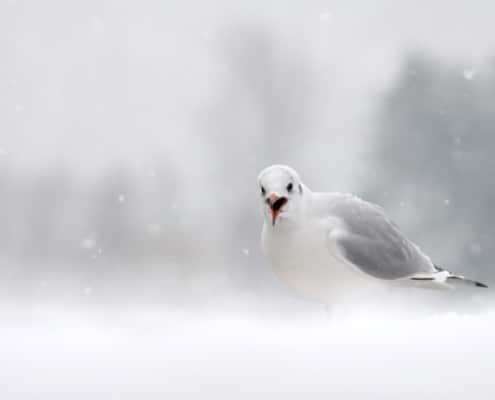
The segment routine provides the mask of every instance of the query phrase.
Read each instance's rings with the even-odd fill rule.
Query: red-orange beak
[[[280,197],[274,194],[271,194],[269,198],[267,199],[267,203],[269,204],[272,214],[272,226],[274,226],[276,222],[276,220],[278,216],[282,210],[282,207],[286,204],[288,200],[284,197]]]

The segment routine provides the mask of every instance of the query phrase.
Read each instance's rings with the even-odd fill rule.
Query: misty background
[[[259,235],[261,224],[255,180],[259,170],[272,163],[286,163],[295,167],[313,190],[352,191],[385,207],[399,224],[439,264],[482,280],[493,280],[493,173],[495,85],[495,39],[489,33],[490,12],[495,10],[491,2],[474,2],[468,7],[454,7],[448,2],[437,1],[425,8],[415,3],[406,6],[384,1],[380,9],[362,2],[305,2],[258,4],[152,2],[42,2],[9,1],[2,3],[1,43],[0,196],[1,297],[12,296],[30,301],[93,297],[108,301],[161,302],[193,300],[201,301],[224,292],[270,293],[276,283],[259,253]]]
[[[88,1],[84,2],[1,0],[0,9],[0,297],[6,358],[14,371],[23,371],[22,355],[31,354],[43,370],[45,337],[51,350],[60,343],[51,337],[53,323],[69,349],[78,346],[77,334],[102,345],[82,347],[92,355],[108,354],[108,368],[117,368],[113,356],[128,351],[125,339],[109,350],[116,337],[105,328],[92,330],[95,314],[108,307],[136,323],[128,314],[138,315],[139,324],[160,326],[143,354],[138,352],[141,335],[132,330],[133,357],[150,361],[171,324],[177,337],[182,334],[170,319],[195,331],[194,318],[176,317],[176,312],[201,310],[217,317],[225,310],[238,314],[320,313],[321,309],[287,290],[272,274],[259,249],[261,221],[256,176],[269,163],[291,164],[312,190],[351,192],[382,205],[405,232],[441,266],[493,285],[495,279],[493,238],[495,190],[495,36],[493,32],[494,3],[490,1],[296,1]],[[243,337],[245,321],[234,325],[208,324],[203,313],[200,324],[209,334],[197,348],[207,348],[218,329]],[[325,348],[328,339],[299,331],[274,353],[314,338],[330,358],[338,347]],[[73,325],[67,314],[53,314],[45,307],[68,308],[87,305],[93,311]],[[407,341],[408,328],[400,327],[396,347]],[[12,386],[4,386],[11,397],[20,383],[11,371]],[[29,319],[18,326],[18,310],[28,310]],[[249,345],[237,359],[221,358],[226,365],[247,357]],[[459,328],[449,323],[434,325],[451,333]],[[345,336],[326,327],[322,330],[337,340]],[[473,386],[488,388],[482,372]],[[194,352],[185,341],[168,345]],[[265,331],[254,328],[254,336],[262,344]],[[20,334],[28,342],[7,348]],[[69,359],[54,360],[61,372]],[[315,348],[301,358],[310,363]],[[465,356],[475,362],[477,356],[466,351]],[[158,373],[150,378],[153,383],[163,377]],[[369,340],[383,336],[378,329]],[[144,378],[135,387],[151,383]],[[168,392],[158,384],[156,393]],[[267,342],[276,343],[275,334]]]

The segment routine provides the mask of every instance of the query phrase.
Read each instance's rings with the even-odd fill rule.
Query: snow
[[[210,30],[204,30],[201,35],[204,41],[208,42],[211,41],[212,37],[212,34]]]
[[[333,17],[333,15],[329,12],[328,11],[320,13],[319,18],[322,23],[328,23],[332,21]]]
[[[94,248],[96,244],[96,241],[94,233],[89,233],[81,242],[81,247],[87,250],[90,250]]]
[[[417,319],[389,319],[383,316],[362,315],[336,320],[322,314],[288,317],[243,315],[239,313],[187,313],[161,309],[129,310],[125,313],[57,310],[35,308],[24,316],[15,310],[1,312],[0,340],[0,396],[10,400],[34,398],[41,399],[177,399],[262,399],[266,398],[357,399],[492,399],[495,394],[493,371],[495,367],[495,348],[492,343],[495,332],[495,314],[463,315],[452,313]]]
[[[119,194],[117,199],[120,204],[121,204],[125,203],[126,199],[125,195],[123,194]]]
[[[156,173],[154,169],[153,168],[149,168],[148,171],[148,176],[152,178],[156,177]]]
[[[97,16],[91,16],[90,21],[90,27],[91,31],[95,34],[103,34],[105,30],[105,26],[103,21],[101,17]]]
[[[463,75],[466,80],[473,80],[476,74],[476,70],[473,68],[468,68],[463,70]]]
[[[147,230],[149,235],[152,236],[159,236],[162,231],[162,226],[158,223],[152,223],[148,225]]]
[[[469,247],[469,251],[471,254],[472,255],[476,257],[476,256],[480,256],[482,252],[482,248],[480,244],[476,242],[472,242],[474,243],[470,243]]]

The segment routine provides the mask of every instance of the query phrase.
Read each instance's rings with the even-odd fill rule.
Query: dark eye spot
[[[292,182],[288,184],[286,188],[289,193],[292,192],[293,188],[293,184]]]
[[[261,194],[264,196],[266,194],[266,190],[265,189],[262,185],[261,188]]]

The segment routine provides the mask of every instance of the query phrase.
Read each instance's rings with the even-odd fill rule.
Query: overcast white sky
[[[287,41],[309,49],[311,56],[326,68],[333,86],[330,129],[343,133],[330,154],[346,160],[359,154],[361,139],[374,106],[374,97],[393,79],[402,53],[411,48],[425,48],[434,54],[458,60],[482,74],[483,64],[495,55],[495,36],[493,32],[494,1],[391,1],[242,1],[90,1],[86,2],[5,0],[0,3],[0,146],[12,161],[24,165],[62,159],[89,169],[115,159],[141,162],[163,153],[179,159],[193,159],[194,152],[188,144],[197,131],[196,111],[213,99],[222,79],[222,61],[215,43],[221,34],[240,21],[254,21],[265,25]]]

